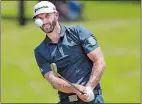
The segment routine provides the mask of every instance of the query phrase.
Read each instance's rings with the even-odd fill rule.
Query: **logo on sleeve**
[[[88,39],[88,43],[92,44],[90,45],[95,45],[97,43],[95,39],[93,37],[89,37]]]

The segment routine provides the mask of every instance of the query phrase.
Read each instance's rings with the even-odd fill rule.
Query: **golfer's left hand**
[[[81,94],[77,96],[83,101],[86,102],[88,102],[88,100],[87,100],[89,96],[87,95],[89,94],[83,94],[79,93]]]
[[[86,87],[81,85],[77,85],[76,83],[76,87],[77,87],[83,92],[85,93],[83,94],[78,91],[76,91],[77,96],[82,100],[85,102],[89,102],[93,100],[94,98],[94,94],[91,88],[92,87]]]
[[[80,85],[76,84],[76,88],[77,86],[79,90],[80,89],[83,93],[84,91],[84,94],[80,93],[77,89],[76,91],[76,94],[79,98],[85,102],[87,101],[88,97],[87,90],[85,86]]]

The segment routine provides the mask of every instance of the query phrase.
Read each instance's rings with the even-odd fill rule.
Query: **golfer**
[[[44,77],[53,87],[53,88],[58,90],[59,97],[60,101],[58,104],[87,104],[104,103],[102,96],[102,92],[101,88],[100,83],[99,83],[105,69],[105,64],[104,57],[101,51],[101,49],[94,35],[86,29],[83,27],[79,25],[75,26],[63,26],[65,25],[59,23],[58,18],[59,18],[59,14],[55,6],[51,2],[45,1],[39,1],[34,7],[34,14],[33,18],[35,22],[35,23],[45,34],[45,39],[36,47],[34,51],[36,60],[41,72]],[[50,64],[52,63],[56,63],[58,69],[57,72],[67,80],[72,83],[82,91],[85,93],[83,94],[79,92],[79,91],[75,89],[69,84],[64,80],[56,76],[51,70]]]

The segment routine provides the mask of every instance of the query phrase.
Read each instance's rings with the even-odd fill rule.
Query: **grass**
[[[124,3],[114,2],[95,2],[91,1],[86,3],[84,13],[85,21],[71,22],[62,22],[63,24],[68,25],[77,25],[79,24],[85,27],[90,31],[95,34],[98,40],[104,54],[107,65],[107,68],[105,72],[101,81],[102,86],[103,90],[103,95],[106,103],[140,103],[140,4],[136,3],[122,2]],[[1,38],[1,54],[2,52],[1,59],[2,57],[1,68],[2,88],[1,97],[2,103],[55,103],[59,101],[57,93],[41,75],[34,58],[33,49],[41,42],[44,37],[43,32],[35,26],[33,21],[29,21],[25,27],[19,27],[17,21],[8,20],[2,19],[1,24],[1,29],[2,33]],[[2,15],[6,15],[15,16],[17,13],[17,8],[16,10],[17,2],[15,1],[2,1]],[[26,13],[27,17],[32,17],[32,7],[35,3],[35,1],[26,1],[26,8],[27,6]]]

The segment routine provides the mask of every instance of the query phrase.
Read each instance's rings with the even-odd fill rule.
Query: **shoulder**
[[[79,25],[71,25],[69,26],[65,26],[67,30],[67,31],[72,32],[78,33],[82,30],[83,26]]]
[[[78,25],[71,25],[69,26],[65,26],[66,30],[66,37],[69,39],[74,40],[74,42],[79,43],[80,39],[79,36]]]
[[[35,47],[34,52],[39,52],[39,51],[43,49],[41,48],[43,48],[45,44],[45,41],[46,37],[40,44]]]
[[[69,26],[64,26],[66,27],[66,31],[68,34],[68,35],[72,37],[77,37],[75,38],[79,37],[77,38],[81,37],[79,36],[82,31],[82,28],[84,28],[80,25],[71,25]]]
[[[80,35],[84,35],[87,34],[87,35],[91,33],[89,30],[84,27],[80,25],[75,25],[71,26],[66,26],[66,28],[69,33],[78,34],[80,37]]]
[[[84,27],[80,25],[74,25],[72,26],[65,26],[68,33],[70,37],[77,38],[75,39],[83,40],[90,37],[90,36],[94,36],[89,30]]]

